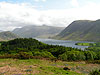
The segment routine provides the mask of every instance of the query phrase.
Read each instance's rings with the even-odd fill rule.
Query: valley
[[[100,9],[100,0],[0,0],[0,75],[100,75]]]

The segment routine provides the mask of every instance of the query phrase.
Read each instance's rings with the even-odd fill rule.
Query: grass
[[[76,45],[83,46],[96,46],[96,43],[76,43]]]
[[[87,64],[84,62],[69,62],[61,61],[53,62],[49,60],[45,60],[44,58],[44,60],[36,59],[23,60],[13,59],[0,59],[0,75],[88,75],[89,72],[95,68],[99,68],[100,66],[100,64]],[[62,68],[67,67],[71,70],[65,70]]]

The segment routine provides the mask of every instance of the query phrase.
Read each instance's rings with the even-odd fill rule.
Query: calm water
[[[63,40],[59,40],[49,39],[45,39],[35,38],[38,40],[47,44],[48,44],[52,45],[50,44],[55,45],[62,45],[63,46],[76,48],[84,50],[86,48],[88,48],[88,46],[79,46],[74,44],[77,43],[92,43],[94,42],[81,41],[75,41]]]

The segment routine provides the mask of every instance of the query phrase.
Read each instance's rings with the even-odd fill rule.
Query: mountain
[[[4,31],[6,32],[0,32],[0,41],[7,40],[16,39],[14,38],[19,38],[19,36],[18,36],[13,33],[9,31]]]
[[[51,37],[58,34],[59,33],[65,28],[63,27],[57,27],[42,25],[44,26],[38,26],[33,25],[29,26],[25,26],[21,28],[17,28],[12,31],[14,33],[22,37],[27,37],[25,38],[33,37],[46,38]]]
[[[3,32],[1,29],[0,32]]]
[[[64,29],[61,33],[56,36],[56,39],[70,40],[74,40],[85,41],[100,41],[100,20],[93,21],[87,20],[79,20],[72,22],[69,26]]]

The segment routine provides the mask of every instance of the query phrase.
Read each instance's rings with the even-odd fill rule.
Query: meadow
[[[77,62],[71,62],[63,61],[59,60],[55,62],[55,61],[48,60],[44,59],[30,59],[26,60],[12,59],[0,59],[0,75],[88,75],[90,71],[95,70],[93,69],[98,69],[100,68],[100,64],[87,64],[87,63],[83,61]]]

